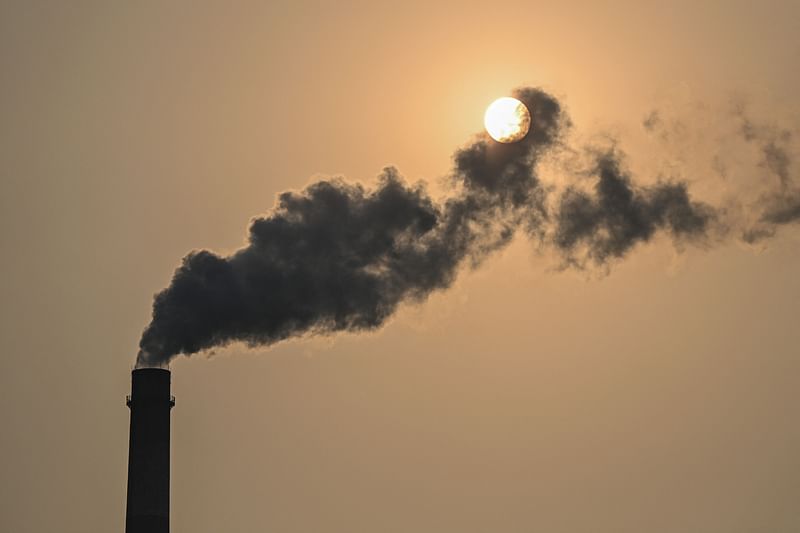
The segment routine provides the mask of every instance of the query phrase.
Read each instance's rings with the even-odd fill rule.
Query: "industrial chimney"
[[[126,524],[126,533],[169,533],[170,453],[170,412],[175,403],[174,397],[170,395],[170,384],[171,374],[169,370],[158,368],[141,368],[132,371],[132,393],[126,399],[131,412],[130,425],[129,458]]]

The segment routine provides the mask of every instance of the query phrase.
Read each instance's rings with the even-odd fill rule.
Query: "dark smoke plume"
[[[461,268],[478,266],[489,254],[507,245],[519,231],[557,251],[568,265],[582,268],[614,261],[661,231],[679,243],[704,241],[721,214],[709,205],[691,199],[685,183],[661,181],[647,188],[635,185],[617,149],[590,152],[592,163],[578,183],[557,193],[541,184],[537,169],[546,156],[564,150],[570,123],[557,99],[539,89],[523,88],[514,93],[532,112],[531,129],[519,143],[500,144],[483,134],[454,154],[450,194],[442,203],[432,200],[423,185],[408,185],[394,168],[385,168],[374,190],[338,179],[319,181],[298,192],[282,192],[273,211],[251,223],[248,246],[224,258],[204,249],[187,254],[168,287],[154,297],[152,320],[141,337],[137,366],[161,366],[179,354],[191,354],[237,341],[253,345],[268,345],[295,336],[379,328],[403,302],[422,302],[434,291],[451,286]],[[794,202],[764,215],[774,224],[799,217]],[[780,174],[790,165],[777,153],[770,153],[767,164]],[[656,128],[662,121],[653,114],[649,127]]]
[[[423,301],[433,290],[447,288],[466,259],[475,267],[490,252],[507,244],[524,218],[530,225],[543,208],[535,171],[538,158],[559,140],[566,122],[558,101],[538,89],[520,89],[516,94],[531,110],[534,127],[520,143],[498,144],[483,136],[455,154],[453,176],[459,191],[442,205],[437,205],[420,186],[408,186],[393,168],[385,169],[375,190],[337,180],[320,181],[299,192],[282,193],[272,213],[251,223],[248,246],[225,258],[204,250],[190,253],[177,270],[169,287],[155,296],[152,321],[141,338],[138,366],[162,365],[178,354],[190,354],[239,340],[252,345],[268,345],[295,335],[347,330],[354,331],[378,328],[403,301]]]

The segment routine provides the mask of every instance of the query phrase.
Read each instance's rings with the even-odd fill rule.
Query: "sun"
[[[484,118],[485,127],[490,136],[496,141],[503,143],[510,143],[518,141],[525,137],[529,130],[531,118],[528,108],[518,99],[511,97],[503,97],[494,101],[487,109]]]

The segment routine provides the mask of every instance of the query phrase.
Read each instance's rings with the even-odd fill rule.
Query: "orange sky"
[[[18,533],[54,531],[81,533],[122,530],[125,510],[129,374],[154,293],[165,286],[183,254],[198,247],[227,253],[243,245],[248,220],[272,207],[276,193],[308,184],[316,174],[337,175],[368,183],[389,163],[411,180],[426,178],[437,191],[455,150],[481,129],[485,105],[520,84],[541,85],[563,100],[580,135],[617,134],[634,168],[682,171],[702,196],[715,197],[762,178],[753,158],[732,146],[736,186],[690,172],[710,163],[705,147],[721,142],[714,116],[739,94],[762,116],[796,130],[800,10],[795,2],[636,2],[478,3],[218,3],[212,2],[60,3],[11,1],[0,6],[0,235],[4,253],[0,285],[0,421],[0,530]],[[606,275],[554,271],[558,261],[521,240],[421,306],[408,306],[377,333],[285,342],[270,349],[224,348],[214,357],[181,358],[173,364],[172,531],[384,532],[719,533],[800,530],[797,403],[800,233],[795,225],[755,249],[734,242],[709,249],[675,250],[665,238],[640,247]],[[699,101],[705,110],[689,145],[655,143],[644,136],[640,122],[655,105],[683,115]]]

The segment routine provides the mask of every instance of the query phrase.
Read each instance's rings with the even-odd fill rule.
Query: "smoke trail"
[[[505,146],[483,137],[456,153],[453,178],[460,191],[442,205],[437,205],[421,186],[407,186],[394,168],[385,168],[374,191],[338,180],[319,181],[300,192],[282,193],[272,213],[251,223],[248,246],[225,258],[204,250],[190,253],[177,270],[169,287],[155,297],[152,321],[142,335],[138,366],[161,365],[180,353],[189,354],[238,340],[252,345],[269,344],[300,334],[379,328],[403,301],[421,301],[436,289],[448,288],[465,259],[475,266],[490,252],[508,243],[524,215],[541,209],[535,168],[538,157],[559,140],[565,121],[558,101],[537,89],[521,89],[515,94],[530,108],[535,125],[523,141]]]
[[[702,242],[723,213],[691,198],[685,183],[661,181],[650,187],[635,186],[618,149],[590,152],[593,163],[585,178],[592,187],[571,186],[556,194],[540,184],[537,169],[545,156],[563,150],[570,123],[557,99],[537,88],[522,88],[514,93],[532,112],[531,130],[521,142],[497,144],[484,133],[454,154],[450,194],[442,204],[433,200],[422,185],[408,185],[393,167],[384,169],[374,190],[337,179],[319,181],[298,192],[281,193],[272,212],[251,222],[248,246],[225,258],[203,249],[186,255],[168,287],[155,296],[152,319],[141,337],[137,366],[160,366],[180,354],[190,354],[238,341],[253,345],[268,345],[294,336],[379,328],[402,303],[423,301],[434,291],[450,287],[461,268],[478,266],[492,252],[505,247],[519,230],[556,250],[570,266],[601,265],[624,256],[639,243],[646,242],[661,230],[678,242]],[[764,222],[773,225],[797,219],[797,199],[785,197],[779,209],[764,213]],[[778,155],[769,160],[778,171],[788,173],[789,163]],[[661,124],[657,114],[652,116],[650,127]]]

